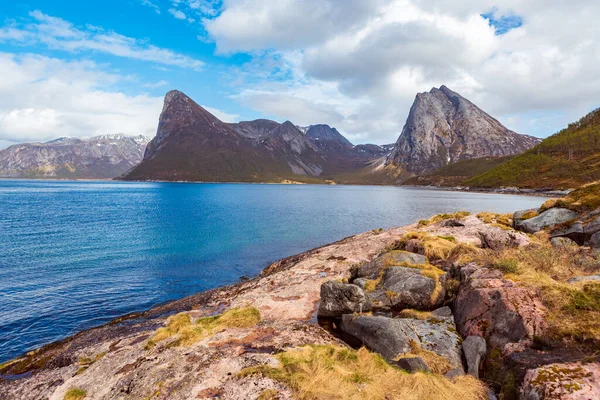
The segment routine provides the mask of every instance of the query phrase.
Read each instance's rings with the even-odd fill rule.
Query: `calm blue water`
[[[178,298],[221,285],[235,283],[242,275],[253,276],[271,262],[366,230],[404,225],[438,213],[460,210],[505,212],[540,206],[542,198],[521,196],[463,193],[390,187],[299,185],[277,185],[20,181],[0,181],[0,362],[14,357],[32,348],[103,323],[123,314],[146,309],[158,303]]]

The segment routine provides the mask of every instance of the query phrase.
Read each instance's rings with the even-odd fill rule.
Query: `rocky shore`
[[[258,277],[235,285],[219,288],[161,306],[140,314],[130,315],[42,348],[0,366],[0,398],[5,399],[296,399],[591,399],[600,397],[600,184],[579,189],[563,199],[547,201],[541,209],[521,211],[512,215],[459,213],[439,215],[405,227],[367,232],[279,261],[267,267]]]

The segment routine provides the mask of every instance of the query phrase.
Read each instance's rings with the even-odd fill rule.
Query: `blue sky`
[[[300,125],[326,123],[335,126],[354,143],[391,143],[398,138],[415,94],[444,84],[464,95],[515,131],[545,137],[599,105],[600,79],[596,71],[600,55],[600,29],[596,22],[600,12],[598,2],[583,0],[576,10],[559,0],[532,0],[524,4],[510,0],[465,0],[459,4],[449,0],[345,0],[343,8],[337,0],[140,0],[70,1],[18,0],[0,3],[0,72],[5,80],[0,85],[0,148],[16,142],[46,140],[61,136],[89,136],[106,133],[117,133],[154,135],[164,93],[171,89],[180,89],[221,118],[230,121],[267,117],[280,121],[288,119]]]

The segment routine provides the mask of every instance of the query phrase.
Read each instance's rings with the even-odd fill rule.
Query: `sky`
[[[600,3],[596,0],[461,0],[153,0],[54,0],[0,1],[0,149],[16,143],[49,140],[59,137],[85,137],[113,133],[154,136],[165,92],[178,88],[227,123],[263,117],[303,125],[322,123],[334,126],[354,143],[388,144],[397,140],[416,94],[444,85],[463,95],[514,131],[545,138],[600,106]]]

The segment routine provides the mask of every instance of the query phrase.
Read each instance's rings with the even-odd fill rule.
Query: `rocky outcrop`
[[[445,296],[444,284],[445,280],[445,275],[438,276],[434,275],[426,276],[421,268],[401,267],[396,267],[392,266],[385,269],[381,283],[373,292],[368,293],[369,298],[376,304],[381,306],[399,310],[409,308],[420,310],[430,310],[441,305]]]
[[[419,355],[419,349],[430,351],[448,360],[448,365],[444,374],[455,369],[463,371],[461,356],[461,339],[457,334],[451,312],[447,309],[432,313],[431,319],[423,320],[404,318],[392,318],[381,316],[344,315],[342,319],[342,329],[346,332],[361,340],[367,347],[379,353],[387,359],[392,360],[405,355],[411,358]]]
[[[150,140],[144,136],[127,136],[119,134],[112,134],[93,137],[89,139],[62,138],[43,143],[31,143],[15,145],[0,151],[0,177],[11,178],[42,178],[111,179],[121,175],[136,165],[142,160],[146,146]]]
[[[528,233],[534,233],[546,228],[550,227],[570,221],[578,217],[578,213],[574,211],[562,208],[551,208],[532,218],[519,221],[516,225],[516,228]]]
[[[355,285],[332,281],[324,283],[321,287],[320,298],[321,299],[318,312],[318,316],[329,317],[341,317],[343,314],[367,312],[371,310],[371,303],[369,299],[361,288]]]
[[[444,86],[433,88],[430,92],[418,94],[412,106],[406,123],[392,153],[387,158],[386,165],[400,168],[412,174],[421,174],[434,171],[445,165],[468,159],[513,155],[521,153],[539,143],[539,139],[515,133],[484,112],[468,100]]]
[[[484,337],[492,347],[501,347],[511,342],[518,342],[522,340],[533,340],[534,336],[540,336],[546,327],[546,311],[540,300],[538,295],[534,290],[519,286],[513,282],[502,278],[501,272],[497,270],[492,270],[475,265],[471,265],[461,269],[463,282],[458,296],[455,302],[455,315],[457,328],[463,337],[474,335]]]
[[[600,398],[600,363],[591,363],[587,364],[579,363],[568,363],[564,364],[550,364],[545,366],[530,370],[526,373],[523,384],[521,389],[520,398],[524,400],[545,400],[550,399],[573,400],[588,400]]]
[[[421,255],[406,251],[394,250],[395,251],[386,252],[370,262],[357,268],[355,276],[358,278],[366,278],[373,279],[377,278],[380,272],[388,266],[393,265],[411,264],[416,265],[420,265],[427,264],[428,262],[427,258]]]

